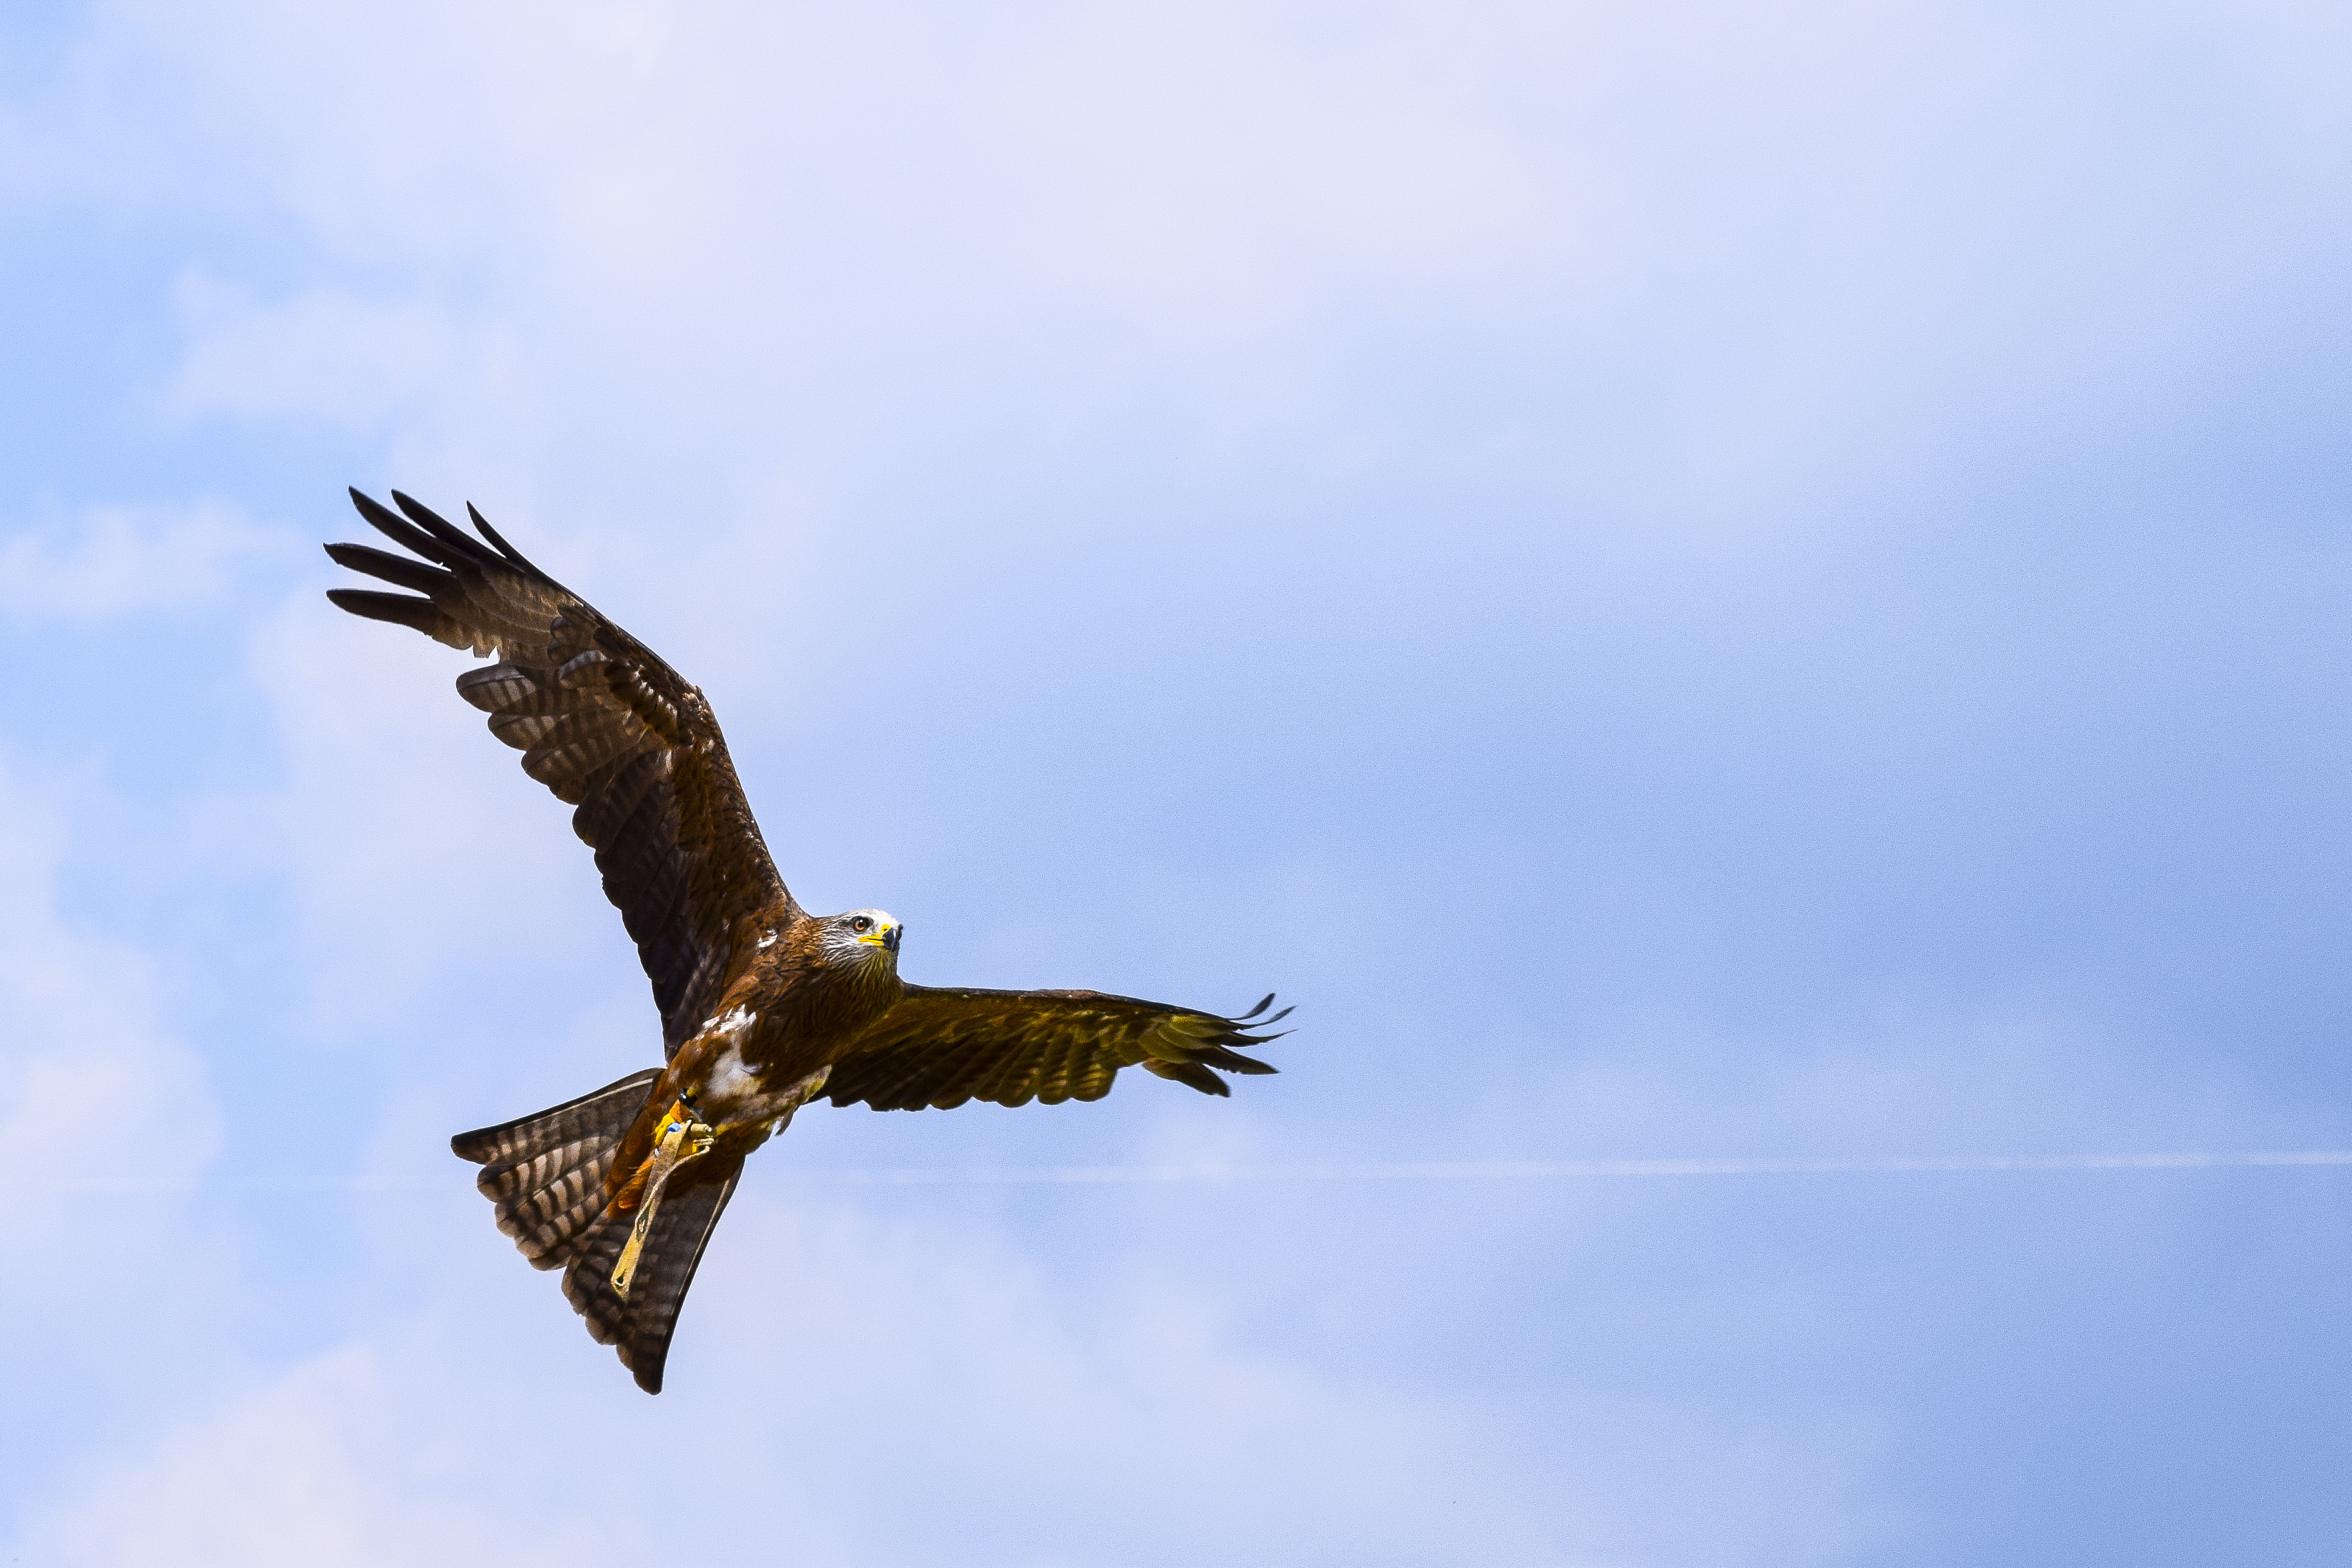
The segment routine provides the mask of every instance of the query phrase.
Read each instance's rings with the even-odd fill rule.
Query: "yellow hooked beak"
[[[897,924],[879,925],[877,930],[856,937],[857,941],[863,944],[879,946],[894,955],[898,951],[903,925]]]

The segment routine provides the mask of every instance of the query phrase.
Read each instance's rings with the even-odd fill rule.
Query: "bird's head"
[[[894,969],[904,927],[886,911],[869,908],[845,913],[827,920],[824,946],[837,962],[860,966],[873,964]]]

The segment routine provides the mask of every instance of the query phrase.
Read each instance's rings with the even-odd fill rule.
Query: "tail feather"
[[[484,1166],[476,1185],[496,1206],[497,1223],[535,1267],[551,1270],[571,1262],[579,1244],[605,1208],[605,1180],[621,1141],[636,1117],[659,1071],[649,1069],[537,1114],[452,1138],[454,1153]]]
[[[588,1332],[598,1343],[614,1344],[621,1339],[627,1325],[629,1303],[613,1289],[610,1281],[634,1224],[634,1212],[612,1211],[588,1227],[563,1273],[562,1287],[565,1296],[584,1321]]]
[[[482,1166],[476,1186],[495,1203],[498,1224],[535,1268],[564,1270],[563,1291],[597,1342],[613,1345],[646,1392],[659,1393],[676,1320],[709,1236],[733,1192],[741,1166],[740,1152],[700,1157],[668,1186],[656,1213],[625,1299],[610,1281],[637,1216],[610,1207],[606,1184],[622,1141],[642,1110],[659,1070],[647,1070],[535,1115],[453,1137],[454,1152]]]
[[[563,1173],[546,1186],[513,1204],[501,1204],[496,1211],[499,1229],[516,1241],[519,1249],[536,1269],[548,1270],[564,1266],[575,1254],[577,1239],[605,1211],[609,1199],[605,1183],[619,1148],[617,1137]]]
[[[677,1195],[676,1213],[668,1212],[668,1202],[657,1222],[659,1246],[640,1261],[630,1294],[631,1311],[629,1333],[619,1346],[620,1358],[630,1367],[639,1386],[655,1395],[661,1390],[667,1352],[682,1305],[709,1238],[734,1192],[741,1169],[740,1163],[722,1179]]]
[[[563,1290],[597,1343],[612,1344],[645,1392],[658,1395],[678,1313],[709,1237],[734,1191],[742,1166],[739,1156],[722,1176],[716,1172],[690,1186],[672,1186],[662,1200],[625,1299],[614,1288],[610,1280],[634,1224],[633,1212],[605,1212],[583,1231],[564,1274]]]

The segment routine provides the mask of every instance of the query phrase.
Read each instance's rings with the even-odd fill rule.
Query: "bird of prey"
[[[776,872],[705,696],[641,643],[520,555],[469,506],[476,538],[396,490],[397,514],[353,489],[361,516],[411,555],[343,542],[325,547],[334,562],[411,592],[336,589],[327,597],[352,614],[406,626],[495,663],[460,674],[456,686],[533,777],[568,804],[640,956],[659,1012],[666,1061],[537,1114],[454,1137],[455,1153],[483,1166],[476,1185],[496,1206],[497,1223],[537,1269],[562,1270],[564,1292],[597,1342],[613,1344],[642,1389],[657,1394],[677,1314],[702,1253],[751,1154],[815,1098],[881,1110],[1098,1100],[1129,1065],[1213,1095],[1229,1092],[1219,1073],[1273,1073],[1275,1068],[1235,1049],[1265,1043],[1273,997],[1236,1018],[1091,991],[933,988],[899,978],[903,924],[879,908],[814,916],[800,907]]]

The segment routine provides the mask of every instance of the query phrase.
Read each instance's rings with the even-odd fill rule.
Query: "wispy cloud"
[[[93,506],[31,526],[0,532],[0,612],[27,623],[94,622],[152,612],[178,610],[220,598],[252,561],[289,547],[291,536],[252,521],[237,506],[207,499],[188,505]]]
[[[436,300],[377,301],[328,289],[266,302],[247,287],[189,272],[179,278],[173,290],[187,347],[158,402],[162,413],[173,419],[288,420],[367,428],[438,389],[454,373],[481,373],[483,352]]]
[[[0,905],[0,1078],[9,1082],[0,1137],[33,1166],[62,1171],[81,1156],[95,1126],[110,1127],[109,1165],[129,1179],[173,1186],[194,1174],[216,1150],[221,1130],[200,1060],[159,1018],[148,956],[101,934],[79,930],[61,919],[57,908],[58,863],[67,844],[68,812],[56,792],[35,789],[0,763],[0,880],[12,893]]]
[[[929,1562],[1181,1566],[1225,1550],[1242,1525],[1252,1562],[1421,1562],[1451,1555],[1561,1568],[1633,1562],[1699,1566],[1724,1561],[1708,1542],[1727,1531],[1766,1554],[1852,1544],[1874,1528],[1850,1495],[1868,1435],[1824,1423],[1794,1445],[1716,1424],[1688,1408],[1598,1397],[1542,1413],[1541,1430],[1582,1435],[1531,1452],[1526,1416],[1451,1398],[1412,1375],[1337,1376],[1247,1346],[1214,1304],[1142,1279],[1078,1300],[1019,1254],[957,1228],[752,1199],[705,1268],[696,1330],[657,1407],[601,1371],[608,1352],[550,1333],[575,1326],[544,1279],[517,1270],[504,1291],[488,1270],[437,1268],[432,1311],[241,1389],[131,1452],[107,1460],[36,1514],[18,1548],[37,1560],[114,1568],[165,1557],[187,1564],[553,1563],[659,1552],[681,1526],[656,1509],[589,1517],[580,1492],[616,1461],[594,1433],[638,1427],[683,1404],[694,1409],[695,1442],[635,1444],[624,1464],[631,1495],[686,1496],[712,1484],[714,1454],[728,1474],[756,1479],[758,1529],[706,1529],[695,1550],[711,1563]],[[789,1386],[789,1399],[745,1402],[724,1390]],[[457,1251],[503,1269],[489,1243]],[[1694,1515],[1667,1500],[1705,1498]]]

